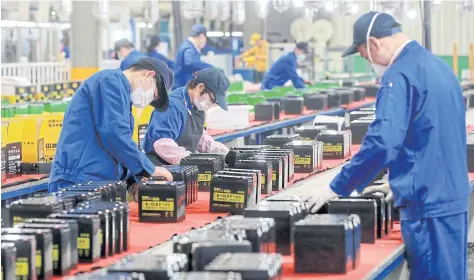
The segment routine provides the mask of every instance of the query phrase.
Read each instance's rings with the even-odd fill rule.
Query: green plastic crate
[[[69,102],[61,101],[56,101],[58,102],[53,102],[45,103],[44,110],[45,112],[52,113],[64,113],[66,110],[68,106]]]
[[[43,114],[45,105],[42,103],[31,103],[33,104],[29,104],[28,111],[29,109],[29,114],[33,114],[35,115],[39,114]]]
[[[11,118],[15,117],[15,106],[11,105],[5,105],[7,106],[2,106],[1,111],[1,117],[4,118]]]
[[[19,104],[15,106],[15,115],[28,115],[29,113],[28,108],[28,104]]]
[[[228,92],[240,92],[244,90],[244,83],[242,82],[232,82],[229,87]]]
[[[226,100],[228,104],[243,103],[248,103],[248,98],[249,94],[245,93],[231,93],[226,96]]]

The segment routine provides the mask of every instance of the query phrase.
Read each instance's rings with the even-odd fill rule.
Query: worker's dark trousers
[[[440,217],[409,221],[401,221],[401,229],[403,238],[406,248],[406,255],[410,272],[410,279],[417,280],[467,280],[467,246],[468,224],[468,212],[464,213]]]
[[[256,83],[260,83],[262,81],[265,74],[265,72],[263,72],[255,71],[254,74],[254,82]]]

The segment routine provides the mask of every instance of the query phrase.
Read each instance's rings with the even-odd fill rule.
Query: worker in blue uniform
[[[358,52],[371,63],[375,72],[382,78],[376,101],[376,118],[370,126],[359,151],[328,186],[322,186],[309,200],[313,213],[327,201],[340,195],[347,196],[355,189],[361,192],[382,169],[389,168],[389,187],[393,193],[393,197],[400,214],[402,236],[405,244],[407,261],[410,269],[410,279],[425,279],[462,280],[467,279],[467,239],[468,227],[467,214],[470,191],[466,159],[466,133],[465,110],[462,90],[456,77],[448,65],[402,32],[400,25],[389,14],[370,12],[361,16],[353,25],[353,44],[344,55],[350,55]]]
[[[169,68],[173,70],[174,70],[175,66],[175,62],[159,52],[160,38],[160,37],[156,35],[152,35],[154,36],[151,36],[149,46],[148,44],[147,50],[148,56],[161,60],[166,63]]]
[[[151,176],[163,176],[168,180],[172,180],[171,174],[163,168],[155,166],[138,147],[132,138],[134,120],[132,115],[131,106],[141,108],[150,104],[156,108],[157,112],[162,112],[167,109],[169,103],[168,90],[172,85],[174,77],[172,72],[162,61],[147,57],[123,72],[118,69],[111,69],[99,71],[84,82],[75,93],[64,116],[62,127],[49,179],[49,192],[56,192],[59,188],[78,183],[84,183],[89,181],[120,180],[135,179],[135,181]]]
[[[189,81],[193,79],[193,73],[213,66],[205,62],[201,61],[201,53],[202,49],[206,46],[207,40],[206,34],[207,30],[205,26],[201,24],[196,24],[192,26],[191,33],[188,39],[183,42],[178,49],[176,57],[176,66],[174,70],[175,76],[175,89],[180,87],[184,87]]]
[[[281,57],[272,65],[270,69],[265,75],[261,83],[261,90],[269,90],[274,87],[283,86],[287,81],[291,81],[295,88],[304,88],[306,84],[310,84],[310,82],[303,79],[297,72],[298,64],[300,64],[305,60],[309,50],[307,42],[302,42],[298,43],[293,51],[286,54]]]
[[[205,115],[205,111],[215,106],[220,106],[223,110],[227,110],[225,95],[230,85],[229,81],[222,71],[216,68],[207,68],[196,73],[194,77],[185,87],[181,87],[173,91],[170,95],[169,109],[164,114],[160,113],[155,110],[152,114],[144,141],[144,150],[152,159],[157,160],[155,164],[179,164],[181,159],[195,152],[201,152],[227,154],[229,150],[224,144],[215,141],[204,129]]]
[[[148,56],[145,53],[137,51],[132,43],[127,39],[121,39],[117,41],[116,41],[114,45],[115,52],[117,57],[121,62],[120,66],[120,70],[124,71],[131,67],[131,66],[135,64],[142,58]]]

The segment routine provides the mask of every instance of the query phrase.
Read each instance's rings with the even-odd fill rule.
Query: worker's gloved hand
[[[308,80],[305,80],[304,83],[309,85],[313,85],[313,82]]]
[[[190,155],[192,153],[184,148],[185,147],[181,147],[172,139],[166,138],[162,138],[154,142],[153,146],[156,153],[159,157],[168,163],[172,165],[179,165],[182,159]]]
[[[378,192],[384,193],[385,195],[385,201],[388,202],[393,202],[393,194],[390,188],[390,187],[389,183],[384,183],[386,184],[370,186],[364,189],[362,193],[363,194],[372,194]]]
[[[162,167],[157,166],[156,168],[155,166],[155,170],[151,176],[154,177],[163,177],[168,181],[173,181],[173,177],[171,173],[166,169]]]
[[[139,187],[137,183],[133,183],[128,189],[128,191],[133,202],[138,202],[138,187]]]
[[[317,188],[316,193],[312,196],[307,198],[306,201],[310,210],[310,213],[315,214],[326,202],[330,200],[338,197],[338,195],[333,191],[332,190],[329,185],[323,187]]]

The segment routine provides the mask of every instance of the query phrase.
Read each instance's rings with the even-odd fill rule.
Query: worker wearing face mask
[[[50,176],[49,192],[56,192],[59,188],[78,183],[84,183],[90,181],[128,180],[137,181],[144,177],[155,176],[163,176],[168,180],[172,180],[171,174],[162,167],[156,167],[138,147],[132,139],[133,127],[134,122],[130,106],[141,108],[150,104],[155,107],[157,112],[162,112],[167,109],[169,101],[167,91],[172,86],[174,78],[172,72],[162,61],[147,57],[123,72],[118,69],[103,70],[95,74],[85,81],[75,93],[64,116],[62,127]]]
[[[155,35],[153,35],[150,39],[150,43],[147,49],[148,55],[151,57],[161,60],[166,63],[169,68],[173,70],[174,70],[175,66],[175,62],[159,52],[160,38],[159,36]]]
[[[202,49],[206,46],[207,40],[206,34],[207,30],[205,26],[201,24],[196,24],[192,26],[190,37],[182,43],[178,49],[176,57],[176,66],[174,70],[175,76],[175,88],[184,87],[189,81],[193,79],[193,73],[213,66],[205,62],[201,61],[201,53]]]
[[[470,192],[466,159],[466,133],[465,108],[462,91],[457,78],[447,64],[404,34],[399,24],[389,14],[371,12],[361,16],[353,25],[354,43],[344,55],[351,55],[358,52],[372,64],[375,72],[382,78],[376,101],[376,118],[370,126],[359,151],[328,186],[321,186],[309,200],[312,212],[316,211],[327,201],[340,195],[347,196],[355,189],[361,192],[382,169],[389,168],[389,184],[385,188],[385,192],[391,189],[395,203],[400,212],[402,236],[405,244],[407,261],[410,269],[410,279],[425,279],[462,280],[467,279],[467,257],[468,203]]]
[[[133,65],[137,63],[140,59],[147,56],[145,53],[140,52],[135,49],[133,44],[127,39],[122,39],[115,42],[115,50],[117,58],[121,61],[120,68],[123,72],[129,68]]]
[[[193,79],[184,87],[178,88],[171,93],[169,109],[163,114],[153,111],[144,141],[144,151],[153,159],[166,164],[179,164],[181,159],[193,152],[201,152],[227,154],[229,150],[226,146],[221,143],[217,142],[210,136],[206,132],[203,128],[205,119],[205,111],[215,106],[220,106],[223,110],[227,110],[225,95],[230,83],[228,79],[221,70],[214,68],[207,68],[196,73]]]
[[[283,86],[287,81],[291,80],[295,88],[304,88],[306,84],[310,84],[310,82],[305,80],[299,76],[297,72],[298,64],[300,64],[306,59],[306,55],[309,51],[307,42],[301,42],[296,44],[296,48],[293,51],[286,54],[281,57],[272,65],[270,69],[264,77],[261,83],[261,90],[269,90],[274,87]]]

